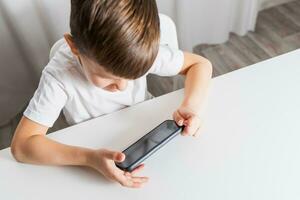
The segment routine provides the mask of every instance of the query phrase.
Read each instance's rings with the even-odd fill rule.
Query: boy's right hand
[[[144,185],[143,184],[147,182],[149,178],[147,177],[140,177],[134,175],[141,170],[144,166],[143,164],[139,166],[131,172],[125,172],[118,168],[115,164],[115,162],[121,162],[125,160],[125,154],[121,153],[122,152],[117,152],[104,149],[99,149],[101,150],[95,150],[90,153],[88,160],[88,165],[103,174],[107,179],[115,181],[120,183],[122,186],[134,188],[139,188]]]

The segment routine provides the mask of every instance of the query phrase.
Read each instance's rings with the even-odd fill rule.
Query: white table
[[[237,200],[289,200],[300,199],[300,50],[292,52],[219,77],[213,80],[205,116],[206,120],[201,137],[197,138],[179,136],[166,146],[146,161],[146,169],[140,174],[150,176],[150,182],[140,190],[123,188],[119,184],[106,181],[101,175],[89,169],[74,167],[62,167],[36,166],[14,162],[9,149],[0,151],[0,198],[9,200],[22,199],[38,200],[69,199],[116,199],[149,200],[157,199]],[[121,150],[164,120],[171,117],[172,112],[179,104],[183,96],[184,91],[180,90],[103,117],[96,119],[54,133],[48,136],[63,143],[95,148],[103,147]]]

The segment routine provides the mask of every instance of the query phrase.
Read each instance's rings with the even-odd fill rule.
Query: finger
[[[185,136],[189,135],[190,131],[190,126],[185,126],[182,132],[182,135]]]
[[[185,136],[189,135],[189,134],[191,131],[191,124],[190,119],[186,120],[184,122],[184,128],[182,132],[182,135]]]
[[[144,185],[141,183],[134,183],[132,186],[132,188],[140,188]]]
[[[203,126],[203,121],[200,121],[200,124],[198,128],[193,136],[197,137],[201,134]]]
[[[179,109],[177,110],[180,115],[185,119],[187,119],[195,115],[192,111],[186,108],[182,109]]]
[[[185,135],[189,135],[190,136],[194,135],[197,130],[198,126],[197,125],[193,123],[192,125],[185,126],[185,128],[183,134]]]
[[[116,166],[114,163],[109,163],[107,166],[107,167],[103,174],[110,179],[115,181],[119,182],[120,180],[124,175],[122,170],[117,167]]]
[[[177,111],[175,111],[173,115],[173,118],[178,125],[181,126],[183,125],[184,121],[184,117]]]
[[[147,177],[127,177],[128,181],[127,179],[127,182],[124,184],[129,187],[134,187],[138,186],[139,187],[148,182],[149,180],[149,178]]]
[[[194,126],[197,122],[198,120],[196,116],[194,115],[192,116],[191,116],[184,121],[184,125],[187,126]]]
[[[116,152],[114,155],[114,159],[113,160],[117,162],[123,162],[124,161],[126,156],[125,155],[125,154],[120,152]]]
[[[130,177],[127,177],[121,173],[115,173],[113,174],[112,175],[112,179],[116,181],[117,183],[118,181],[121,185],[125,186],[129,185],[129,182],[132,181],[128,178]]]
[[[199,125],[192,125],[194,126],[190,126],[189,133],[187,133],[191,136],[195,135],[197,132],[199,128]]]
[[[194,137],[198,137],[200,135],[202,127],[200,126],[193,135]]]
[[[130,182],[131,180],[133,185],[136,183],[140,183],[144,184],[144,183],[148,182],[149,178],[150,177],[138,177],[133,175],[137,173],[140,171],[144,168],[144,164],[142,164],[140,165],[131,172],[125,172],[124,174],[128,180],[129,178]]]
[[[199,117],[195,116],[192,117],[187,120],[187,125],[189,128],[189,133],[187,134],[191,135],[195,135],[200,127],[202,126],[202,122]]]
[[[144,185],[141,183],[132,183],[129,185],[123,185],[124,187],[133,188],[140,188]]]
[[[143,183],[133,182],[128,186],[126,187],[133,188],[140,188],[145,184]]]
[[[175,111],[173,115],[173,117],[176,123],[180,126],[182,126],[184,121],[184,119],[180,114],[178,111]]]
[[[104,150],[103,153],[105,158],[106,156],[106,158],[117,162],[121,162],[125,160],[125,154],[124,154],[121,152],[112,151],[108,150]]]
[[[136,188],[136,187],[140,187],[150,179],[147,177],[138,177],[132,176],[134,175],[129,172],[125,172],[125,175],[123,171],[117,168],[113,171],[111,171],[112,177],[112,179],[120,183],[122,186]],[[139,166],[134,170],[135,173],[140,170],[145,166],[143,164]]]
[[[144,183],[148,182],[149,178],[147,177],[130,177],[131,181],[135,182],[136,183]]]
[[[123,173],[127,176],[130,175],[128,176],[134,175],[141,171],[143,168],[144,170],[145,165],[143,164],[142,164],[137,167],[131,172],[127,172]]]
[[[118,181],[121,185],[125,187],[136,188],[140,188],[143,184],[147,182],[149,180],[145,177],[137,177],[133,178],[131,177],[127,177],[123,176],[123,178],[119,177],[118,180]]]

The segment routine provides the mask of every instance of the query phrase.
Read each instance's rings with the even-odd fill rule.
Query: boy
[[[160,33],[158,12],[155,0],[71,0],[71,15],[70,20],[71,34],[65,34],[65,43],[58,51],[43,71],[39,85],[25,112],[16,130],[11,147],[12,153],[17,161],[36,164],[51,165],[67,165],[88,166],[98,171],[108,179],[118,182],[123,186],[137,188],[147,182],[148,177],[139,177],[134,174],[142,169],[143,165],[139,166],[131,173],[122,171],[115,166],[114,162],[122,162],[126,156],[120,152],[103,149],[96,150],[62,144],[45,137],[48,128],[52,126],[62,109],[68,124],[74,124],[112,112],[143,101],[147,99],[146,82],[146,74],[151,73],[166,76],[172,76],[179,73],[186,75],[185,92],[185,97],[181,105],[174,113],[174,120],[180,125],[186,125],[182,135],[195,135],[200,126],[200,121],[196,114],[200,109],[208,87],[212,72],[211,62],[202,57],[159,45]]]

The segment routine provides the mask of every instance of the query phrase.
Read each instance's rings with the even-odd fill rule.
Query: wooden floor
[[[300,48],[300,1],[297,0],[292,2],[273,7],[262,11],[259,14],[255,32],[250,32],[242,37],[232,33],[229,40],[225,44],[211,45],[199,45],[194,48],[194,52],[207,58],[214,64],[214,76],[216,76],[244,67],[284,53]]]
[[[264,10],[259,13],[257,24],[255,32],[250,32],[246,35],[242,37],[231,33],[229,41],[223,44],[213,45],[199,45],[194,48],[194,52],[207,58],[211,61],[214,67],[214,77],[264,60],[293,50],[300,48],[300,1],[296,1],[281,5]],[[148,87],[150,92],[156,97],[173,90],[173,79],[169,78],[159,78],[155,76],[150,76],[148,79]],[[0,149],[8,147],[17,124],[23,114],[21,113],[8,123],[0,128]],[[49,132],[59,129],[65,126],[61,119],[59,120],[54,127]],[[158,80],[160,84],[157,84]]]

